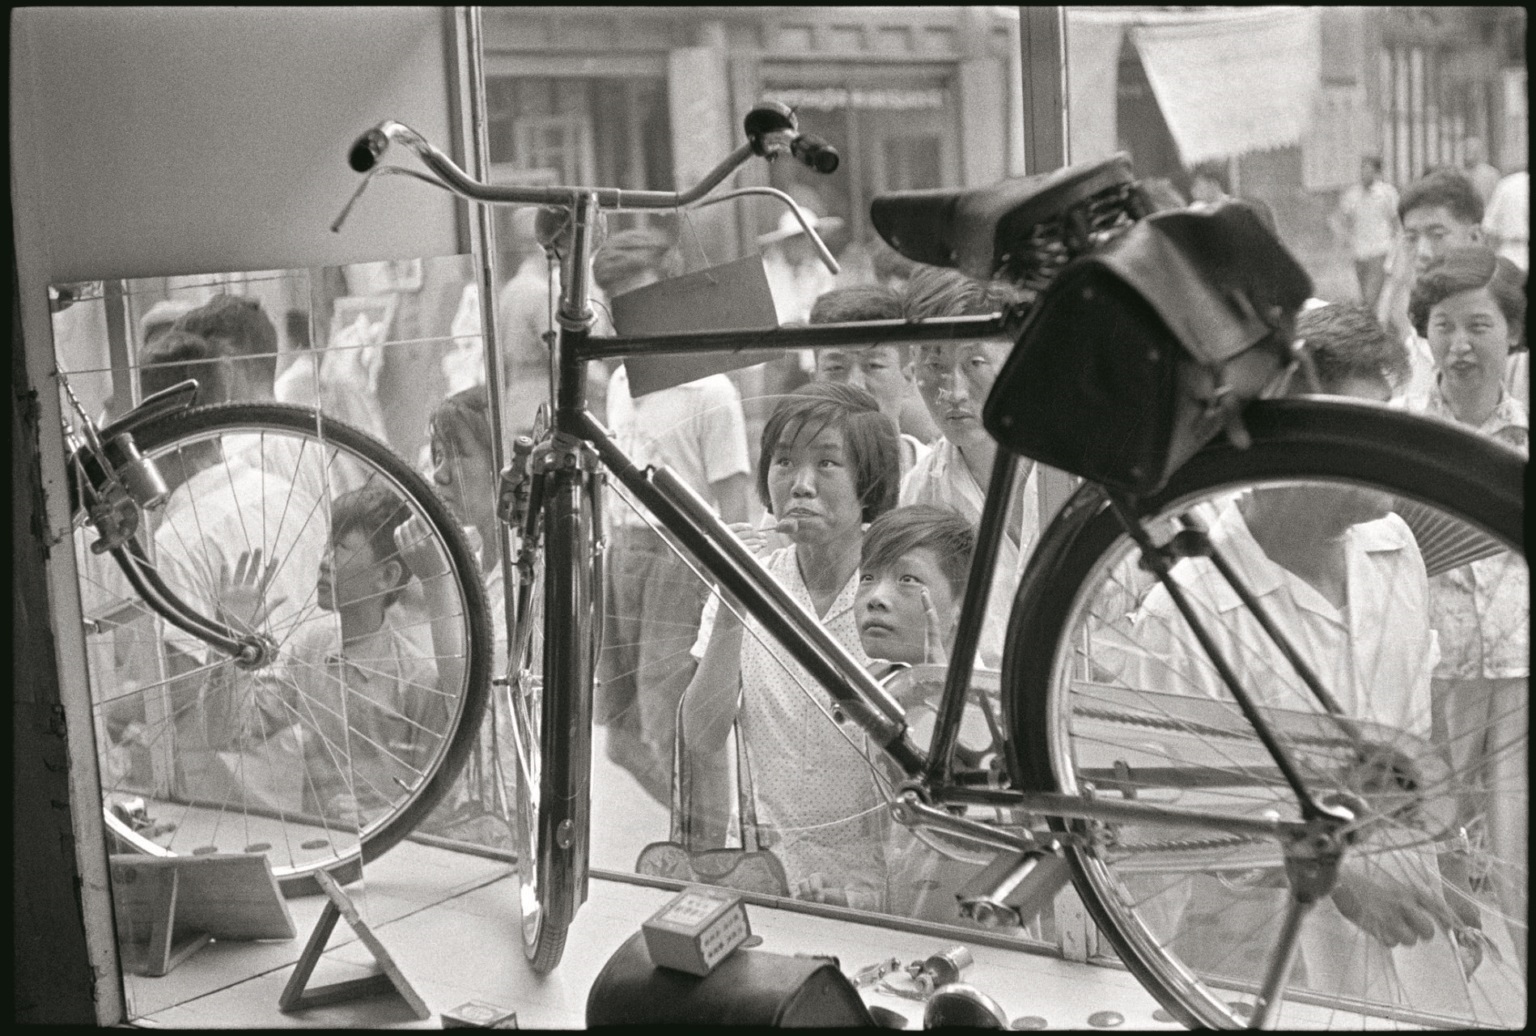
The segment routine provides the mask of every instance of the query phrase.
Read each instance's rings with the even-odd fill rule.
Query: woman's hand
[[[747,522],[728,523],[727,528],[755,555],[760,556],[782,548],[789,544],[788,534],[793,532],[796,524],[791,520],[776,522],[771,525],[757,525]]]
[[[253,634],[266,620],[272,611],[288,600],[284,595],[267,600],[266,591],[275,573],[277,562],[272,560],[264,570],[261,565],[262,553],[260,548],[242,552],[232,575],[225,561],[221,560],[216,587],[215,615],[218,620],[241,634]]]
[[[749,551],[755,555],[761,554],[768,542],[768,530],[760,529],[751,522],[734,522],[727,525],[728,529],[738,538]]]

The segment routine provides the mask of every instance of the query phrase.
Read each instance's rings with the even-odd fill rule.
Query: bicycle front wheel
[[[1390,1025],[1521,1027],[1525,1021],[1528,603],[1522,520],[1524,460],[1516,453],[1450,426],[1347,403],[1284,400],[1250,408],[1251,449],[1212,446],[1138,507],[1141,524],[1159,545],[1199,523],[1334,701],[1322,703],[1207,556],[1184,556],[1172,571],[1191,608],[1318,798],[1354,812],[1339,885],[1306,916],[1278,1018],[1282,1028],[1343,1028]],[[1097,488],[1077,492],[1042,543],[1016,600],[1005,661],[1005,703],[1015,778],[1026,788],[1226,814],[1300,819],[1296,797],[1165,589],[1140,563],[1140,552]],[[1278,843],[1226,829],[1055,819],[1066,836],[1076,891],[1118,957],[1177,1019],[1192,1026],[1235,1027],[1249,1023],[1278,943],[1290,893]],[[1399,946],[1403,904],[1433,919],[1433,937]]]
[[[592,684],[596,654],[593,534],[595,515],[592,484],[579,472],[559,471],[535,477],[533,518],[520,537],[508,688],[517,766],[515,834],[520,885],[521,942],[533,970],[545,974],[559,963],[576,909],[585,900],[589,854]]]
[[[88,640],[107,824],[122,849],[158,855],[263,852],[289,895],[316,890],[313,873],[323,869],[345,879],[403,839],[442,797],[465,760],[487,702],[491,639],[477,564],[457,524],[424,479],[380,441],[310,409],[272,404],[233,404],[182,411],[153,420],[134,431],[139,447],[174,487],[165,505],[148,513],[138,536],[148,566],[182,603],[200,616],[250,628],[269,645],[258,666],[243,666],[169,623],[134,594],[112,557],[79,550],[84,610],[96,635]],[[94,535],[81,516],[76,537],[82,548]]]

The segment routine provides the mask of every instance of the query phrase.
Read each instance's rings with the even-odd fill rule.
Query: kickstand
[[[360,916],[348,896],[328,873],[320,871],[314,875],[329,900],[279,1000],[279,1010],[285,1014],[389,992],[396,993],[406,1001],[418,1019],[426,1019],[432,1014],[425,1003],[415,991],[369,926]],[[305,989],[337,921],[343,916],[371,952],[382,970],[377,974]]]

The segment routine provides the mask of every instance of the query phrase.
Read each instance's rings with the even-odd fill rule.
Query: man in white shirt
[[[1469,179],[1452,171],[1436,170],[1413,182],[1403,192],[1397,209],[1403,230],[1400,249],[1393,259],[1397,264],[1376,308],[1376,316],[1388,333],[1407,344],[1412,372],[1409,381],[1399,389],[1394,402],[1424,395],[1433,384],[1434,364],[1427,342],[1415,333],[1407,310],[1413,282],[1449,249],[1479,243],[1482,233],[1483,205]]]
[[[1360,181],[1344,191],[1337,211],[1336,232],[1349,241],[1363,304],[1369,308],[1376,306],[1385,284],[1387,257],[1399,228],[1397,191],[1381,179],[1381,159],[1372,155],[1361,159]]]
[[[998,446],[982,426],[979,414],[1013,343],[989,340],[918,346],[914,365],[918,390],[942,435],[927,455],[919,459],[901,481],[900,505],[929,504],[954,510],[974,526],[979,523]],[[978,653],[982,666],[999,669],[1008,618],[1018,581],[1039,534],[1038,464],[1021,458],[1003,535],[998,551]],[[1008,300],[1001,288],[972,280],[952,271],[926,267],[914,275],[907,287],[905,313],[912,320],[946,316],[982,315],[1000,310]]]
[[[1523,272],[1528,273],[1529,225],[1529,172],[1522,170],[1508,175],[1500,181],[1492,193],[1485,213],[1482,226],[1490,245],[1499,254],[1510,260]]]
[[[1404,752],[1433,755],[1431,679],[1441,651],[1431,623],[1427,572],[1414,535],[1384,495],[1360,488],[1314,483],[1257,487],[1201,507],[1217,551],[1311,667],[1345,714]],[[1464,1009],[1465,984],[1450,931],[1479,925],[1476,908],[1452,909],[1434,848],[1404,832],[1377,831],[1368,847],[1348,855],[1331,896],[1315,905],[1301,931],[1298,982],[1321,993],[1355,997],[1379,982],[1398,983],[1446,1009]],[[1274,945],[1252,937],[1283,914],[1289,892],[1276,853],[1248,849],[1215,854],[1208,872],[1197,864],[1136,878],[1143,914],[1192,966],[1238,978],[1258,978]],[[1195,556],[1178,561],[1170,574],[1240,682],[1272,720],[1305,730],[1322,712],[1313,696],[1209,558]],[[1119,680],[1102,698],[1120,710],[1179,709],[1182,696],[1232,703],[1228,689],[1162,584],[1152,590],[1122,632],[1132,650],[1096,656]],[[1358,306],[1336,304],[1307,312],[1296,330],[1312,346],[1323,392],[1385,402],[1405,370],[1401,349]],[[1280,791],[1258,795],[1213,784],[1207,801],[1186,794],[1181,805],[1230,809],[1247,801],[1255,812],[1286,796]],[[1209,739],[1192,747],[1177,736],[1118,732],[1113,737],[1141,739],[1156,759],[1183,751],[1191,762],[1214,749]],[[1237,744],[1210,764],[1221,770],[1237,767]],[[1305,756],[1307,772],[1328,772],[1321,756]],[[1082,728],[1078,743],[1091,746],[1095,735]]]
[[[608,754],[632,771],[646,789],[663,802],[668,799],[677,705],[695,669],[689,650],[696,635],[707,589],[667,539],[647,523],[650,517],[616,494],[606,510],[611,543],[605,567],[607,606],[597,705],[599,721],[608,725]],[[739,392],[723,373],[632,398],[626,368],[620,364],[607,386],[608,422],[617,443],[639,467],[664,465],[714,506],[725,522],[744,522],[748,516],[751,465]],[[594,279],[611,298],[674,274],[678,263],[669,237],[657,230],[639,229],[615,233],[593,259]]]

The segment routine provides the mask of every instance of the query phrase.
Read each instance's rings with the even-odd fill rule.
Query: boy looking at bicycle
[[[409,512],[400,499],[384,487],[372,486],[342,494],[331,506],[331,544],[319,567],[314,600],[321,610],[334,613],[337,622],[311,629],[295,644],[293,677],[302,692],[297,705],[319,742],[306,746],[306,755],[314,761],[307,778],[323,816],[344,819],[360,811],[362,820],[400,795],[399,782],[412,786],[421,769],[416,763],[438,746],[430,742],[433,732],[448,732],[450,716],[439,689],[433,651],[419,616],[408,612],[403,598],[411,577],[393,537]]]
[[[931,738],[943,685],[943,673],[955,634],[975,539],[971,525],[951,510],[925,505],[908,505],[881,515],[867,530],[863,543],[855,610],[862,646],[878,670],[892,674],[886,684],[905,708],[915,742],[925,746]],[[889,913],[943,923],[958,923],[955,895],[985,864],[947,855],[921,841],[906,828],[893,824],[888,842]],[[976,765],[995,748],[988,726],[974,706],[966,707],[957,755],[969,765]],[[903,676],[894,666],[928,667]]]

